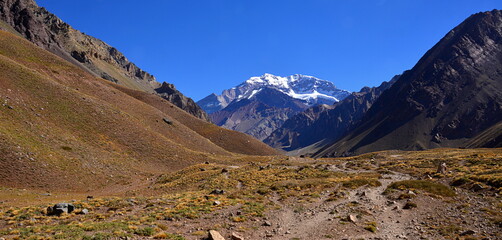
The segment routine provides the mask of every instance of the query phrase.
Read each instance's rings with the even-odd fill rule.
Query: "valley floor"
[[[49,193],[33,190],[5,188],[0,188],[0,236],[6,239],[202,239],[208,238],[208,230],[216,230],[227,239],[240,239],[236,235],[248,239],[502,239],[502,149],[437,149],[419,152],[390,151],[371,153],[355,157],[332,159],[311,159],[291,157],[275,158],[268,161],[241,163],[236,166],[210,163],[195,165],[173,173],[160,175],[129,187],[128,191],[113,197],[104,191],[94,192],[92,198],[87,198],[88,193]],[[73,213],[56,216],[46,216],[47,207],[59,202],[71,202],[77,207]],[[446,163],[446,171],[442,173],[437,172],[439,163]]]

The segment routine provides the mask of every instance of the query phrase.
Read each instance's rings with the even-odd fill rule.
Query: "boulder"
[[[443,162],[439,164],[437,169],[436,173],[445,174],[446,174],[447,170],[447,166],[446,163]]]
[[[48,207],[47,210],[47,215],[51,216],[54,215],[58,216],[64,213],[70,213],[74,211],[75,209],[74,205],[70,203],[58,203],[51,207]]]
[[[236,233],[232,233],[231,238],[233,240],[244,240],[244,237],[241,236]]]
[[[225,240],[222,235],[218,232],[214,230],[209,230],[208,235],[208,239],[211,240]]]

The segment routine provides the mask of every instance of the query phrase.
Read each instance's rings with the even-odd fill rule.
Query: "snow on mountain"
[[[265,88],[271,88],[279,91],[293,98],[304,101],[306,105],[311,106],[321,104],[332,104],[341,100],[351,93],[348,91],[339,89],[331,82],[311,76],[297,74],[286,77],[277,76],[267,73],[261,76],[250,78],[236,87],[229,89],[223,91],[221,95],[212,94],[198,102],[201,107],[209,113],[215,112],[224,108],[232,101],[238,101],[244,99],[249,99]]]

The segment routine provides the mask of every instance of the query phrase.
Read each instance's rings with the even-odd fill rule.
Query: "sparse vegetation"
[[[395,182],[388,186],[386,190],[387,193],[394,189],[398,189],[402,190],[406,189],[413,190],[421,190],[431,194],[447,197],[452,197],[456,195],[455,192],[448,187],[440,183],[435,182],[426,180],[407,180]]]

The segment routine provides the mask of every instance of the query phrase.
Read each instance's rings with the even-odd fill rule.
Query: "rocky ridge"
[[[207,116],[193,101],[182,94],[173,87],[173,96],[167,96],[165,90],[166,86],[159,83],[154,76],[143,70],[130,61],[119,51],[115,48],[98,39],[78,31],[44,8],[39,6],[32,0],[0,0],[0,29],[22,36],[38,46],[43,48],[76,65],[88,72],[105,79],[124,86],[134,89],[148,92],[155,93],[155,89],[159,89],[163,92],[162,96],[177,106],[187,111],[204,120],[208,120]]]
[[[393,86],[382,94],[361,120],[362,124],[338,141],[317,152],[314,156],[327,156],[353,154],[390,149],[417,150],[441,147],[458,147],[467,146],[471,147],[496,146],[491,139],[500,139],[499,135],[491,135],[487,138],[477,137],[487,132],[501,134],[499,130],[502,113],[502,81],[502,10],[474,14],[448,33],[445,37],[426,53],[410,71],[405,72]],[[470,139],[477,139],[474,144],[470,143]]]

